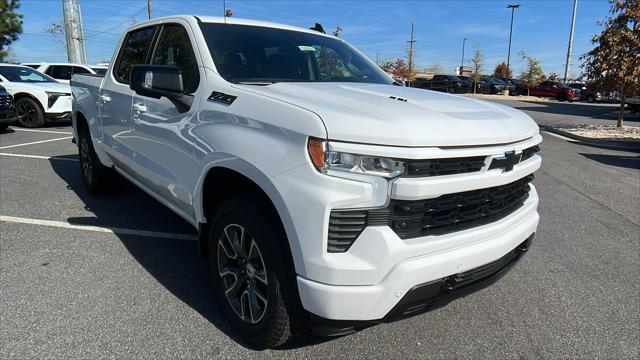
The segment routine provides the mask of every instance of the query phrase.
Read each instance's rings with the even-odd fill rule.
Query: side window
[[[130,32],[124,42],[120,52],[118,63],[114,71],[114,75],[117,81],[125,84],[129,84],[130,73],[133,65],[140,64],[145,64],[148,51],[155,31],[155,27],[150,27]]]
[[[90,72],[84,68],[82,67],[77,66],[73,66],[73,74],[90,74]]]
[[[187,33],[183,27],[178,25],[166,25],[163,29],[158,41],[151,63],[153,65],[170,65],[179,67],[182,72],[185,94],[193,94],[199,86],[199,72],[196,58]]]
[[[55,65],[51,66],[50,65],[51,72],[50,76],[51,76],[56,79],[69,80],[71,79],[71,66]]]

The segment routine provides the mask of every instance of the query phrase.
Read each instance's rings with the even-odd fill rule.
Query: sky
[[[546,73],[564,74],[573,5],[573,0],[465,0],[419,0],[413,1],[373,0],[367,1],[345,0],[302,0],[268,1],[226,0],[226,7],[232,9],[234,17],[262,20],[309,28],[318,21],[328,32],[339,26],[343,29],[341,36],[374,60],[393,59],[405,56],[411,29],[411,21],[415,22],[415,60],[417,69],[429,68],[437,64],[448,73],[453,73],[462,60],[462,42],[466,36],[465,65],[468,66],[475,44],[479,44],[484,58],[484,73],[492,73],[495,66],[507,58],[511,10],[505,7],[510,3],[520,3],[521,7],[515,10],[511,58],[511,66],[517,74],[524,69],[524,63],[518,53],[524,51],[539,60]],[[83,18],[88,59],[90,64],[110,59],[121,35],[131,24],[147,20],[147,0],[78,0]],[[24,14],[23,34],[12,46],[15,58],[22,62],[62,62],[67,61],[65,47],[60,38],[45,32],[54,22],[62,23],[62,0],[23,0],[19,11]],[[597,22],[608,16],[609,4],[607,0],[578,0],[571,72],[574,76],[579,74],[579,56],[592,49],[591,38],[603,30]],[[223,14],[223,0],[153,0],[153,17],[182,14],[219,16]]]

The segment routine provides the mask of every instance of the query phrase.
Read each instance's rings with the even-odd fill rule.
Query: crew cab
[[[14,98],[18,124],[25,127],[39,127],[44,126],[46,122],[67,121],[71,120],[71,92],[68,84],[62,84],[45,74],[26,66],[9,64],[0,64],[0,82]]]
[[[78,145],[81,174],[89,193],[108,194],[116,173],[134,183],[198,229],[200,254],[208,258],[213,286],[225,318],[242,339],[258,347],[275,347],[311,328],[323,335],[344,334],[370,325],[420,313],[493,282],[508,271],[529,249],[538,225],[538,196],[531,179],[541,165],[539,128],[529,116],[511,107],[437,92],[399,86],[373,62],[345,41],[326,34],[318,23],[312,29],[234,18],[171,16],[137,24],[123,35],[105,77],[74,75],[72,79],[74,137]]]

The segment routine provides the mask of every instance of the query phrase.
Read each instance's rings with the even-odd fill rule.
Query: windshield
[[[57,83],[56,80],[48,76],[28,67],[16,66],[0,66],[0,74],[10,82],[38,83],[51,83],[49,82]]]
[[[350,45],[339,39],[297,31],[245,25],[202,23],[201,28],[215,64],[221,76],[230,82],[241,83],[267,84],[277,82],[354,82],[392,84],[393,80],[376,65]]]
[[[103,76],[106,74],[107,70],[107,68],[102,68],[95,67],[91,69],[96,72],[96,74]]]

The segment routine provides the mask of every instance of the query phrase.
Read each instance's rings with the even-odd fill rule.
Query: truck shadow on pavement
[[[213,291],[208,262],[199,255],[197,241],[116,234],[119,239],[136,261],[164,287],[180,300],[192,308],[227,336],[245,348],[253,348],[236,336],[224,319]],[[67,189],[74,192],[84,204],[85,209],[92,212],[96,217],[77,217],[66,220],[72,224],[122,228],[196,235],[195,229],[184,220],[125,179],[119,176],[112,192],[105,196],[92,196],[85,190],[78,162],[51,160],[50,164],[57,175],[67,183]],[[324,342],[331,339],[308,336],[286,345],[281,350],[296,348]],[[57,158],[70,159],[77,159],[77,155],[64,155]]]

